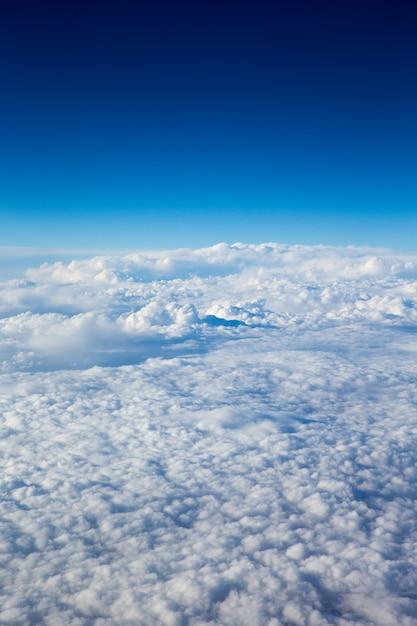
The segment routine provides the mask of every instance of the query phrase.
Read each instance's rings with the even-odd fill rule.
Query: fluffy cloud
[[[294,626],[366,624],[412,626],[417,620],[417,539],[416,350],[417,258],[385,251],[222,244],[213,248],[107,257],[47,265],[26,271],[26,278],[1,284],[1,471],[0,622],[7,624],[167,624],[196,626],[200,624]]]

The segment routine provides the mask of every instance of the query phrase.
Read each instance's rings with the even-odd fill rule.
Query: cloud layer
[[[417,257],[380,250],[309,248],[298,246],[222,244],[209,249],[156,252],[51,264],[27,270],[24,278],[1,283],[0,311],[2,463],[0,621],[6,624],[62,624],[271,625],[415,625],[417,618],[417,447],[415,358],[417,350]]]

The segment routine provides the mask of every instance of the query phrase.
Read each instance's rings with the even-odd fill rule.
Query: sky
[[[74,1],[26,3],[19,0],[3,2],[0,29],[0,170],[0,245],[57,248],[157,249],[208,246],[224,241],[383,246],[401,250],[417,250],[416,188],[417,90],[416,4],[406,2],[314,2],[280,0],[276,2],[192,2]]]
[[[368,249],[272,244],[220,244],[207,248],[106,255],[29,267],[19,278],[0,282],[0,622],[5,625],[32,624],[83,626],[415,626],[417,618],[417,385],[417,254]]]

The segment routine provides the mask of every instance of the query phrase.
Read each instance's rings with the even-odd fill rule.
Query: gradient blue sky
[[[408,2],[331,2],[288,0],[243,2],[219,1],[144,2],[129,0],[3,2],[0,24],[0,160],[0,246],[136,248],[197,247],[225,241],[384,246],[417,251],[417,4]]]

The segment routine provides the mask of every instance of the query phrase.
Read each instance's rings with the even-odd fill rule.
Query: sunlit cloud
[[[416,393],[417,256],[372,249],[270,245],[220,244],[211,248],[107,255],[47,263],[27,269],[22,277],[0,283],[0,365],[2,445],[1,551],[2,555],[0,619],[2,623],[128,624],[319,625],[365,624],[413,626],[417,618],[415,590],[417,586],[415,504],[417,497]]]

